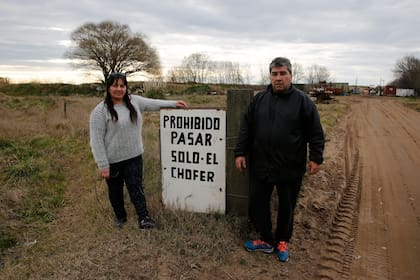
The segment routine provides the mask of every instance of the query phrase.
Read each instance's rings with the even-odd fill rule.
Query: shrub
[[[206,94],[210,92],[210,86],[208,85],[194,85],[186,89],[185,90],[183,93],[184,94]]]
[[[146,92],[146,97],[150,98],[159,99],[165,99],[165,96],[163,90],[159,88],[154,88]]]

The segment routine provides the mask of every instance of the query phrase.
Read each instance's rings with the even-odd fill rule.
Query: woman
[[[143,178],[143,164],[142,155],[144,150],[142,139],[142,111],[157,111],[161,108],[186,108],[187,104],[183,101],[170,101],[146,98],[134,95],[129,95],[127,81],[125,74],[112,72],[106,82],[106,98],[95,107],[90,116],[90,144],[94,158],[99,168],[99,175],[107,181],[110,201],[116,217],[116,226],[121,228],[127,220],[127,214],[124,206],[123,193],[124,181],[138,217],[139,227],[143,229],[156,227],[156,223],[149,216],[142,184]]]

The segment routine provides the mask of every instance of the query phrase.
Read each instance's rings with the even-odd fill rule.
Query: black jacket
[[[266,89],[254,96],[242,120],[237,145],[235,151],[235,156],[249,156],[248,164],[252,174],[264,179],[275,180],[295,180],[301,178],[306,171],[307,147],[309,143],[309,159],[319,164],[323,163],[323,152],[325,139],[318,112],[316,107],[307,94],[293,86],[285,92],[273,94],[271,84]]]

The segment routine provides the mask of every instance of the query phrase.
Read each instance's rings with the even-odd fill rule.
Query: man
[[[240,171],[250,166],[250,217],[260,235],[260,240],[249,240],[244,243],[244,247],[249,251],[262,251],[266,253],[272,253],[275,249],[279,260],[285,262],[289,260],[289,251],[288,246],[293,232],[294,211],[303,176],[306,172],[307,148],[309,143],[309,157],[308,170],[309,174],[317,173],[323,161],[324,136],[318,112],[316,107],[307,94],[292,85],[292,67],[288,58],[278,57],[271,62],[269,67],[271,79],[271,84],[264,90],[253,97],[242,119],[238,141],[235,151],[235,166]],[[278,199],[277,226],[273,237],[271,218],[270,204],[271,194],[275,185],[277,189]]]

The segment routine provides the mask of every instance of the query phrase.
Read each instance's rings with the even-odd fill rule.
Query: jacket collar
[[[272,94],[276,96],[287,96],[291,95],[294,89],[294,87],[292,83],[290,87],[290,88],[284,91],[280,92],[273,92],[271,83],[270,85],[267,86],[267,91]]]

